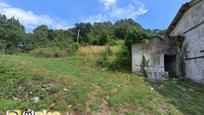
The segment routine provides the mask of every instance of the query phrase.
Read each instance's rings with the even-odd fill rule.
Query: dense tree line
[[[13,19],[15,18],[7,19],[5,15],[0,15],[0,47],[1,51],[7,52],[6,51],[8,50],[6,49],[16,50],[16,47],[20,46],[23,42],[22,41],[26,36],[25,30],[23,26],[18,22],[20,21]]]
[[[40,48],[50,47],[69,48],[74,44],[77,42],[82,45],[113,45],[115,44],[117,40],[127,40],[127,45],[131,45],[131,41],[134,41],[140,36],[139,38],[143,39],[141,36],[145,37],[145,35],[148,39],[148,36],[152,35],[156,35],[160,36],[164,35],[165,31],[156,29],[157,30],[152,30],[141,28],[143,27],[134,21],[135,20],[129,19],[122,19],[114,23],[110,22],[103,22],[91,24],[92,23],[78,23],[72,28],[70,28],[66,30],[59,30],[49,29],[46,25],[42,25],[34,29],[32,33],[26,33],[23,25],[21,25],[19,21],[13,18],[9,19],[7,19],[5,15],[0,15],[0,48],[1,52],[16,52],[16,50],[22,50],[26,51],[31,49]],[[78,41],[77,39],[78,33],[79,33]]]

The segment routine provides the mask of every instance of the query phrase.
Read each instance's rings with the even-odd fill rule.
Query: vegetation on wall
[[[146,70],[149,66],[150,62],[150,60],[147,60],[143,54],[142,58],[142,62],[141,60],[140,66],[142,70],[141,70],[144,76],[147,76]]]

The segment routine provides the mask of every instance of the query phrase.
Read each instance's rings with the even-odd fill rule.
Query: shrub
[[[137,43],[144,39],[148,39],[151,38],[145,30],[141,28],[137,28],[134,30],[128,30],[125,36],[125,40],[124,43],[120,41],[115,43],[117,44],[115,45],[120,45],[122,46],[120,50],[116,55],[116,57],[110,65],[111,68],[114,69],[122,68],[123,69],[130,69],[131,65],[131,59],[132,55],[131,52],[132,54],[131,48],[132,50],[132,44]]]
[[[75,42],[74,41],[71,45],[71,49],[73,53],[74,52],[76,51],[80,48],[80,44]]]
[[[131,59],[131,57],[127,47],[124,45],[122,45],[118,52],[115,54],[115,58],[110,65],[111,70],[112,69],[116,69],[120,68],[125,69],[123,68],[128,69],[126,68],[130,69]]]
[[[120,69],[129,70],[130,68],[131,60],[130,56],[131,57],[129,53],[128,49],[124,44],[119,47],[120,46],[115,46],[110,48],[109,46],[103,50],[101,52],[99,57],[97,61],[97,65],[108,68],[113,70]]]
[[[109,39],[108,41],[108,45],[112,46],[116,45],[116,41],[113,39]]]
[[[60,49],[58,53],[57,51],[56,54],[54,57],[64,57],[68,56],[68,52],[70,52],[66,49]]]
[[[98,60],[97,59],[97,64],[103,67],[108,67],[110,65],[111,61],[109,59],[110,55],[111,57],[112,55],[113,54],[111,49],[109,48],[111,47],[108,47],[100,53],[100,56]]]
[[[149,63],[150,61],[146,59],[144,55],[143,54],[142,59],[140,66],[142,70],[141,70],[144,76],[147,76],[146,71],[146,70],[149,66]]]
[[[93,45],[98,45],[99,43],[99,39],[98,39],[94,37],[93,38],[89,38],[90,40],[90,44]]]
[[[54,48],[37,48],[39,49],[35,49],[30,51],[31,55],[37,56],[50,57],[64,57],[68,56],[68,51],[66,49]]]

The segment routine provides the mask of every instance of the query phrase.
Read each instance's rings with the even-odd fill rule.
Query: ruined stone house
[[[150,66],[147,70],[148,76],[151,79],[160,79],[164,80],[170,77],[175,77],[179,78],[181,77],[185,77],[199,83],[204,83],[204,0],[191,0],[191,1],[183,5],[182,6],[174,19],[170,25],[167,31],[167,38],[163,40],[157,39],[145,40],[140,43],[132,45],[132,72],[139,73],[141,69],[140,65],[143,54],[150,62]]]
[[[166,80],[169,78],[169,74],[172,77],[177,77],[178,74],[176,66],[176,49],[174,48],[175,44],[173,41],[169,40],[166,38],[164,39],[154,38],[152,39],[146,39],[136,44],[133,44],[132,47],[132,71],[137,74],[142,74],[141,71],[141,67],[140,65],[142,60],[142,56],[144,56],[149,62],[149,66],[147,70],[147,74],[149,78],[149,79],[158,80]]]

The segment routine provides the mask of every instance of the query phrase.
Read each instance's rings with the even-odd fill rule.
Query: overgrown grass
[[[98,55],[99,54],[109,46],[83,46],[85,47],[80,47],[78,53],[81,54],[90,56],[91,55]],[[119,53],[120,47],[121,46],[112,46],[110,47],[113,53],[116,54],[118,51]]]
[[[49,47],[51,48],[40,48],[32,50],[30,52],[31,55],[35,56],[50,57],[64,57],[68,56],[68,53],[71,53],[67,50],[69,49],[62,49],[55,47],[57,48],[53,48]]]
[[[34,57],[26,55],[8,55],[0,54],[0,61],[0,113],[4,114],[7,109],[19,109],[23,110],[28,109],[40,110],[44,109],[51,110],[57,110],[63,112],[69,112],[81,114],[98,114],[96,113],[105,114],[124,114],[128,115],[141,114],[155,114],[153,115],[162,114],[200,114],[204,113],[204,94],[203,96],[204,86],[193,83],[189,81],[176,81],[158,82],[156,83],[147,81],[143,77],[139,77],[127,72],[114,72],[99,68],[94,66],[95,59],[96,57],[78,54],[65,58],[52,58]],[[39,100],[34,99],[39,97]]]

